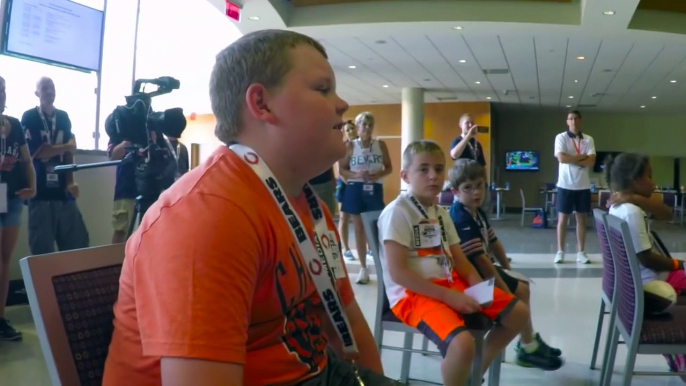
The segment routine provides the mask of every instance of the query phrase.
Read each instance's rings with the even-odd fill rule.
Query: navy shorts
[[[21,217],[23,209],[24,202],[21,198],[15,197],[16,198],[9,199],[7,203],[7,213],[0,213],[0,228],[12,227],[21,225]]]
[[[558,187],[556,197],[556,209],[559,213],[566,214],[571,214],[572,212],[581,213],[591,213],[591,194],[590,189],[578,190],[573,190],[563,189]]]
[[[337,202],[342,203],[345,192],[345,189],[347,185],[341,178],[338,178],[336,182],[336,191],[335,195],[336,199]]]
[[[341,205],[341,210],[342,212],[354,215],[358,215],[362,213],[380,210],[383,210],[385,206],[383,199],[383,185],[379,183],[366,184],[361,182],[349,182],[345,188]],[[365,187],[365,185],[369,186],[371,187]]]

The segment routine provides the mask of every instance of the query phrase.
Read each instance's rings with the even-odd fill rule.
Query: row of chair
[[[610,386],[618,344],[622,343],[626,345],[628,351],[621,385],[630,386],[633,375],[686,375],[686,373],[664,372],[645,372],[633,371],[637,354],[686,354],[686,300],[681,296],[676,306],[670,310],[670,315],[658,318],[644,318],[644,297],[639,265],[627,222],[598,209],[594,209],[594,220],[603,259],[603,270],[601,302],[594,347],[591,362],[591,368],[595,369],[604,317],[609,315],[607,335],[601,371],[600,386]],[[618,341],[621,335],[623,342]]]

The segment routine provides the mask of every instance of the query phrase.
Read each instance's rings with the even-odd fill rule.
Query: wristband
[[[673,263],[673,271],[677,271],[679,268],[679,261],[676,259],[672,259]]]

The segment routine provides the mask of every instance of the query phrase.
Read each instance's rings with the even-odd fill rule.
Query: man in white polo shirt
[[[568,113],[567,118],[568,130],[556,136],[554,153],[559,162],[556,203],[558,214],[557,234],[558,238],[558,250],[554,263],[560,263],[564,261],[567,226],[570,213],[575,212],[577,225],[576,231],[577,239],[577,263],[589,264],[590,262],[584,250],[585,245],[586,225],[587,214],[591,211],[591,199],[589,170],[594,166],[596,155],[594,141],[592,137],[580,131],[581,113],[575,110]]]

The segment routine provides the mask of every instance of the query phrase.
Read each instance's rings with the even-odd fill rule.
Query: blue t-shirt
[[[64,111],[55,109],[53,117],[46,116],[43,120],[37,108],[32,108],[23,114],[21,121],[30,153],[32,158],[44,144],[51,145],[59,145],[67,143],[72,138],[71,123],[68,114]],[[67,189],[66,173],[55,173],[50,170],[57,166],[64,165],[64,155],[57,155],[46,161],[34,158],[33,162],[36,173],[36,187],[37,193],[34,200],[67,200],[68,196]],[[55,129],[53,130],[53,119]]]
[[[449,209],[449,214],[459,236],[462,249],[468,259],[472,262],[478,257],[483,254],[489,255],[489,246],[496,242],[497,238],[487,219],[487,217],[481,209],[477,209],[479,214],[478,221],[462,203],[455,201]]]
[[[16,192],[27,187],[28,183],[24,169],[20,148],[26,144],[25,136],[20,121],[12,117],[6,117],[10,124],[10,130],[5,134],[6,138],[4,142],[0,141],[0,183],[7,183],[7,199],[10,200],[17,197]]]

